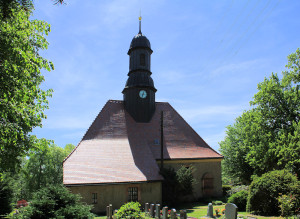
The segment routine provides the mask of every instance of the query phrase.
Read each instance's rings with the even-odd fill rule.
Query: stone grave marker
[[[168,207],[163,207],[162,214],[162,219],[168,219]]]
[[[237,213],[238,209],[236,205],[232,203],[227,203],[225,206],[225,218],[228,219],[236,219],[237,217]]]
[[[109,219],[112,219],[112,215],[113,211],[112,204],[110,204],[109,207]]]
[[[118,210],[114,210],[113,219],[118,219],[116,213],[117,215]]]
[[[112,204],[110,204],[110,205],[106,207],[106,215],[108,219],[112,219],[113,218],[112,211]]]
[[[149,211],[149,203],[145,203],[145,213],[148,213]]]
[[[151,204],[150,207],[150,217],[152,217],[153,219],[154,215],[154,204]]]
[[[160,204],[156,204],[155,214],[155,218],[158,219],[160,219]]]
[[[109,218],[109,206],[107,206],[106,209],[106,217]]]
[[[208,206],[207,213],[207,217],[213,218],[214,217],[213,214],[213,207],[212,203],[209,203]]]
[[[171,209],[171,216],[170,214],[171,219],[177,219],[176,209]]]
[[[180,210],[180,219],[187,219],[187,215],[186,210]]]

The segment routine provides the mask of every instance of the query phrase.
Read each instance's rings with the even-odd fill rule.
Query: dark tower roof
[[[132,39],[128,53],[129,55],[132,50],[132,49],[137,48],[147,48],[151,50],[152,52],[151,47],[151,45],[149,40],[148,40],[146,36],[145,36],[141,33],[138,34]]]
[[[151,52],[152,53],[150,41],[147,38],[147,37],[142,34],[141,29],[141,17],[139,17],[139,33],[132,39],[128,53],[129,56],[131,52],[134,48],[145,48],[150,50]]]

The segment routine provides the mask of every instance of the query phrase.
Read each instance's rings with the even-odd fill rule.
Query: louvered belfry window
[[[128,201],[132,201],[134,202],[138,201],[138,187],[129,187],[128,190]]]
[[[146,65],[145,60],[145,54],[140,54],[140,64],[141,66],[145,66]]]

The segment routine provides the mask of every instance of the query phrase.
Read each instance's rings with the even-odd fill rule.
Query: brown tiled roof
[[[155,144],[155,139],[160,140],[160,119],[161,111],[164,111],[164,159],[195,159],[222,158],[222,156],[212,149],[206,143],[168,103],[156,103],[156,111],[152,119],[149,123],[136,123],[130,115],[124,110],[123,101],[118,101],[110,100],[106,104],[96,118],[77,147],[64,161],[64,184],[82,184],[105,183],[137,182],[163,180],[159,173],[159,168],[155,160],[160,158],[160,145]]]

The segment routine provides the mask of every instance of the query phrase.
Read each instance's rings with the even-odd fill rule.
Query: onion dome
[[[128,53],[129,56],[131,52],[131,51],[136,48],[145,48],[150,50],[151,52],[152,53],[150,41],[147,38],[147,37],[142,34],[141,29],[141,17],[138,19],[140,19],[139,26],[139,33],[132,39]]]

